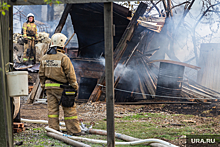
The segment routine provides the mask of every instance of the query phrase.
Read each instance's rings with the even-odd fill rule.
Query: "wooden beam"
[[[65,7],[62,15],[58,25],[56,28],[54,33],[61,33],[62,30],[64,25],[65,25],[66,20],[68,16],[69,12],[71,9],[72,5],[71,4],[67,4]]]
[[[58,0],[62,3],[69,3],[69,4],[73,3],[71,4],[76,3],[99,3],[112,2],[116,2],[127,1],[125,0]],[[28,1],[22,0],[17,0],[16,2],[12,2],[11,4],[16,5],[45,5],[47,4],[43,1],[45,0],[26,0]],[[132,1],[137,1],[135,0],[129,0]],[[149,1],[151,0],[147,0],[145,1]],[[157,0],[153,0],[155,1]]]
[[[104,3],[104,29],[105,49],[105,60],[106,60],[105,64],[106,90],[106,101],[107,121],[107,146],[110,147],[114,147],[115,145],[115,135],[114,116],[114,69],[113,50],[113,7],[113,3],[111,2],[107,2],[109,3]]]
[[[30,97],[28,98],[27,103],[29,104],[33,103],[36,95],[39,87],[40,87],[40,80],[38,75],[35,85],[34,83],[34,86],[31,93],[30,92]]]
[[[9,62],[9,13],[10,12],[6,11],[6,15],[4,17],[1,13],[0,16],[0,119],[0,145],[2,147],[12,147],[13,145],[12,126],[12,116],[10,102],[10,98],[7,91],[8,91],[7,87],[6,78],[6,70],[8,70],[9,69],[7,65],[5,64]],[[4,2],[2,1],[4,0],[0,0],[0,2]],[[8,0],[4,1],[8,3]]]
[[[148,63],[161,62],[172,63],[173,64],[185,66],[196,70],[200,70],[201,68],[197,66],[191,65],[189,64],[176,61],[168,60],[152,60]]]

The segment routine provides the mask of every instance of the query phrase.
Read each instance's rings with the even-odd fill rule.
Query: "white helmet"
[[[65,41],[66,43],[67,38],[64,34],[60,33],[55,33],[51,38],[51,46],[49,47],[54,47],[55,46],[60,47],[64,47],[65,45]]]
[[[33,17],[34,19],[34,14],[30,13],[27,15],[27,21],[29,17]]]

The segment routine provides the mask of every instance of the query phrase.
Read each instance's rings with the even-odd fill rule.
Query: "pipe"
[[[138,141],[142,139],[135,138],[127,135],[126,135],[119,133],[115,133],[115,137],[122,140],[130,142],[128,141]],[[107,136],[107,131],[103,130],[95,129],[89,129],[89,133],[92,134],[100,135]],[[60,130],[65,131],[66,131],[66,127],[60,127]]]
[[[151,138],[153,139],[146,139],[137,141],[127,142],[115,142],[115,145],[136,145],[150,143],[158,143],[169,146],[170,147],[177,147],[177,146],[165,141],[159,139],[155,139]],[[73,136],[64,134],[53,129],[48,127],[48,126],[44,128],[47,130],[47,131],[55,133],[60,135],[65,136],[72,139],[82,141],[93,143],[100,144],[107,144],[107,141],[103,140],[99,140],[86,138]]]
[[[126,135],[119,133],[115,133],[115,137],[122,140],[130,142],[131,141],[138,141],[142,139],[135,138],[127,135]],[[103,135],[107,136],[107,131],[103,130],[95,129],[91,129],[90,128],[89,133],[94,134]]]
[[[122,134],[118,133],[115,133],[115,137],[122,140],[130,142],[133,141],[137,141],[142,139],[136,138]],[[107,131],[103,130],[94,129],[90,129],[89,132],[91,134],[103,135],[107,136]],[[158,143],[150,143],[149,145],[153,147],[167,147],[169,146]],[[60,127],[60,130],[65,131],[66,131],[66,127]]]
[[[46,120],[33,120],[25,119],[21,118],[21,122],[35,123],[48,124],[48,121]],[[61,126],[65,126],[65,123],[64,122],[60,122],[59,126],[60,125]]]
[[[177,146],[165,141],[158,139],[153,139],[155,138],[149,139],[143,139],[143,140],[129,136],[123,134],[117,133],[116,132],[115,137],[116,137],[123,140],[130,141],[128,142],[115,142],[116,145],[134,145],[154,143],[158,143],[171,147],[177,147]],[[47,130],[47,131],[55,133],[62,136],[65,136],[72,139],[82,141],[93,143],[100,144],[107,144],[107,141],[103,140],[99,140],[86,138],[73,136],[65,134],[62,133],[51,128],[48,127],[48,126],[44,128]],[[21,117],[21,122],[37,123],[48,124],[48,121],[44,120],[36,120],[22,119]],[[108,132],[102,130],[94,129],[90,129],[91,131],[89,132],[94,133],[99,133],[103,135],[104,135]],[[60,122],[60,125],[65,126],[65,124],[64,122]]]
[[[66,143],[73,146],[80,147],[90,147],[92,146],[76,141],[63,136],[61,136],[57,134],[49,132],[47,132],[47,135],[53,138],[57,139]]]

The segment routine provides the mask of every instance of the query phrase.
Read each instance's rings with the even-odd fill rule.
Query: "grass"
[[[131,136],[137,138],[144,139],[151,138],[155,138],[167,140],[174,141],[178,139],[184,135],[194,135],[198,134],[202,135],[207,135],[216,134],[216,128],[219,128],[219,124],[217,123],[218,119],[210,118],[206,118],[208,122],[198,124],[196,123],[185,123],[180,120],[187,119],[196,119],[196,117],[192,115],[180,115],[175,114],[169,115],[162,113],[142,113],[138,114],[122,117],[124,118],[115,118],[115,130],[116,132]],[[52,146],[50,145],[59,146],[69,146],[64,143],[60,141],[51,138],[46,135],[44,128],[33,128],[32,130],[28,130],[19,134],[15,134],[14,141],[23,141],[24,145],[21,146],[29,146],[32,144],[34,144],[30,146],[42,147],[40,146]],[[99,129],[106,130],[106,121],[98,121],[94,127],[95,129]],[[94,135],[88,135],[84,136],[88,138],[106,140],[106,136]],[[173,123],[178,123],[185,124],[185,126],[173,126],[165,122],[170,121]],[[95,144],[84,142],[94,147],[100,147],[105,145]],[[135,147],[140,147],[145,145],[139,145]],[[117,142],[122,140],[116,139]],[[116,147],[121,147],[120,145]],[[219,130],[218,133],[219,135]]]
[[[135,120],[139,119],[152,118],[168,118],[169,116],[164,115],[160,113],[142,113],[134,115],[126,116],[120,119],[127,120]]]

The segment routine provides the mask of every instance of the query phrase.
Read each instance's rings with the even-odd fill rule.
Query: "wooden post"
[[[107,125],[107,146],[110,147],[114,147],[115,145],[115,134],[114,115],[114,70],[113,51],[113,3],[111,2],[107,2],[109,3],[104,3],[104,25],[105,53],[105,67],[106,87],[106,97]]]
[[[9,13],[10,12],[6,11],[6,15],[4,17],[1,13],[0,16],[0,146],[3,147],[11,147],[13,146],[12,127],[12,120],[10,103],[10,99],[8,95],[7,85],[6,80],[6,70],[8,70],[8,66],[7,64],[9,61]],[[8,3],[10,1],[4,1]],[[3,0],[0,0],[2,3],[3,1]]]

